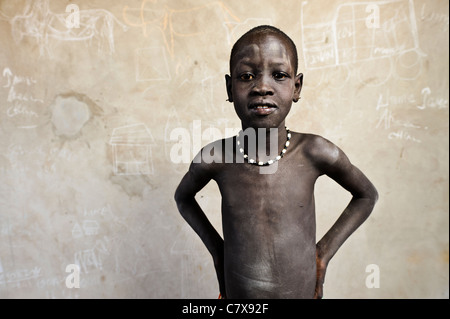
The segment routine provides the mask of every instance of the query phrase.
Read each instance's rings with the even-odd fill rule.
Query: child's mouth
[[[263,103],[265,104],[251,104],[249,107],[250,111],[254,114],[259,115],[268,115],[272,113],[277,109],[276,105]]]

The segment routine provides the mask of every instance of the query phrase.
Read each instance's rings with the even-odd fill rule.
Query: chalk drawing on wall
[[[227,21],[223,23],[224,26],[227,32],[227,38],[228,44],[232,44],[243,34],[247,31],[259,25],[273,25],[272,20],[268,18],[249,18],[241,22],[237,21]]]
[[[383,84],[392,76],[407,80],[411,80],[419,76],[422,69],[422,58],[424,54],[420,48],[413,0],[390,0],[386,1],[358,2],[341,4],[337,8],[331,21],[320,23],[306,23],[305,8],[309,3],[305,0],[302,4],[301,22],[302,38],[302,47],[305,66],[306,70],[320,70],[330,68],[341,68],[358,63],[357,75],[362,83],[373,86],[378,86]],[[367,25],[368,14],[366,10],[368,5],[378,6],[380,14],[380,22],[378,26],[371,27]],[[373,71],[379,70],[376,74],[378,79],[374,81]],[[371,73],[370,79],[366,77]]]
[[[98,221],[94,220],[83,220],[83,221],[80,226],[78,222],[73,226],[72,230],[72,234],[73,238],[80,238],[85,236],[89,236],[98,235],[99,227],[100,227]]]
[[[136,82],[142,81],[163,80],[171,80],[168,63],[166,57],[165,51],[163,46],[159,46],[155,47],[152,47],[140,49],[135,49]],[[155,61],[160,61],[162,56],[164,63],[155,63]]]
[[[112,146],[113,156],[113,170],[116,175],[144,175],[153,174],[153,169],[151,147],[155,145],[154,139],[149,129],[144,124],[140,123],[141,124],[136,124],[119,127],[114,129],[110,141],[110,145]]]
[[[214,1],[204,5],[194,6],[187,9],[179,9],[171,8],[165,5],[152,0],[142,0],[139,8],[131,8],[128,6],[124,6],[122,11],[123,19],[128,26],[141,28],[145,38],[149,36],[149,31],[156,29],[160,32],[165,47],[171,58],[173,58],[175,53],[175,44],[176,38],[181,37],[201,36],[209,33],[218,32],[222,27],[227,25],[232,22],[238,22],[239,20],[227,6],[222,1]],[[199,23],[190,23],[194,21]]]
[[[84,41],[90,45],[92,41],[97,42],[99,54],[111,54],[115,52],[114,37],[114,25],[116,24],[126,31],[128,27],[117,19],[111,12],[103,9],[97,9],[79,10],[79,27],[73,28],[69,28],[66,23],[69,13],[64,12],[60,13],[55,13],[50,10],[49,5],[49,0],[35,0],[37,1],[27,2],[22,13],[15,16],[9,19],[11,25],[12,37],[17,44],[21,42],[24,38],[32,38],[38,44],[40,55],[53,55],[50,40],[53,39],[60,41]]]

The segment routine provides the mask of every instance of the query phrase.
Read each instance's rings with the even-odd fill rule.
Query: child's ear
[[[232,93],[232,80],[230,75],[225,75],[226,85],[227,92],[228,98],[228,100],[227,101],[231,102],[229,103],[233,102]]]
[[[302,88],[303,82],[303,75],[304,74],[300,73],[295,77],[295,85],[293,99],[294,102],[298,102],[298,101],[300,98],[300,93]]]

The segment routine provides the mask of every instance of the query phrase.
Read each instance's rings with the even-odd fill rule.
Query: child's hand
[[[318,255],[318,253],[316,250],[316,264],[317,270],[316,285],[314,299],[322,299],[323,295],[323,287],[324,281],[327,265]]]

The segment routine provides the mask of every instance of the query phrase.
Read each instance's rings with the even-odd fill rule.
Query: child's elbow
[[[184,196],[182,191],[179,186],[175,191],[174,195],[174,199],[177,204],[177,205],[181,203],[183,200]]]
[[[365,189],[358,193],[353,193],[354,198],[356,198],[364,201],[369,208],[369,205],[372,210],[379,198],[378,192],[376,188],[372,185],[369,186],[371,187],[366,187]]]
[[[372,189],[368,192],[367,197],[370,201],[373,207],[374,206],[375,206],[379,198],[379,195],[377,189],[373,186],[372,185]]]
[[[379,194],[377,190],[375,188],[374,195],[374,205],[378,200],[379,198]]]
[[[182,187],[178,187],[175,192],[174,195],[174,199],[178,207],[179,208],[180,208],[192,198],[192,195],[188,192],[185,191]]]

